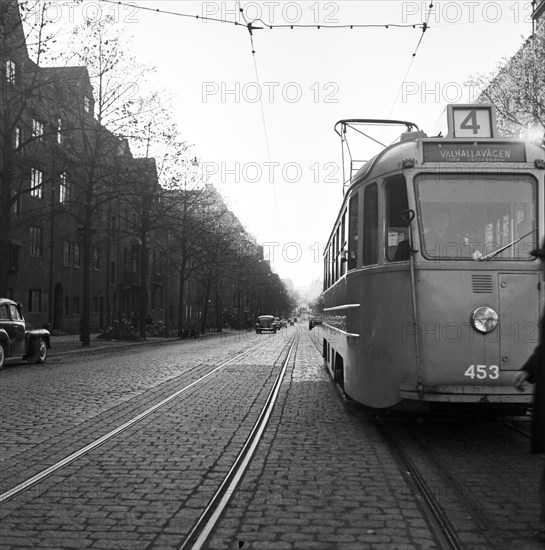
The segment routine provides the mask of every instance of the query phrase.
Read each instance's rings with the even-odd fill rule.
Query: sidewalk
[[[142,345],[167,343],[172,342],[193,341],[193,339],[182,339],[177,336],[171,337],[149,337],[145,340],[136,341],[120,340],[105,340],[98,338],[99,333],[92,333],[90,336],[90,347],[82,347],[79,334],[63,335],[57,336],[51,334],[51,349],[48,351],[49,355],[53,355],[92,351],[103,349],[107,349],[127,347]],[[225,329],[221,332],[208,332],[195,340],[200,340],[212,337],[222,336],[246,331],[237,331],[229,329]]]
[[[83,352],[91,350],[106,349],[134,346],[146,344],[168,342],[179,340],[178,337],[165,338],[155,337],[150,337],[145,340],[139,341],[115,340],[105,340],[98,338],[99,333],[90,334],[90,347],[83,347],[78,334],[64,335],[59,336],[51,335],[51,348],[48,354],[53,355],[62,353],[79,352]]]

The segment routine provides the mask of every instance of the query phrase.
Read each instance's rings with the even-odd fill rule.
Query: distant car
[[[280,318],[278,317],[274,317],[273,323],[275,326],[277,330],[280,330],[282,328],[282,324]]]
[[[258,317],[256,324],[256,333],[259,334],[263,332],[269,332],[276,333],[277,329],[275,322],[275,318],[271,315],[263,315]]]
[[[292,326],[294,325],[294,321],[291,317],[289,320],[289,325]]]
[[[4,365],[5,359],[20,356],[26,360],[34,360],[38,363],[45,363],[48,351],[47,350],[51,348],[49,331],[45,329],[27,330],[27,325],[21,311],[21,306],[17,302],[4,298],[0,298],[0,370]]]

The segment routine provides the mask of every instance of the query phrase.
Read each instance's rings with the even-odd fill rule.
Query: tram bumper
[[[449,385],[419,385],[408,383],[400,383],[399,388],[399,394],[401,398],[420,401],[454,403],[513,404],[531,404],[533,399],[531,391],[520,392],[513,387],[503,386]]]

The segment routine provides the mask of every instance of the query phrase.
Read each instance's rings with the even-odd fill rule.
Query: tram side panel
[[[410,286],[410,274],[407,268],[395,269],[378,267],[373,269],[355,271],[348,274],[346,281],[346,292],[343,297],[335,296],[335,303],[359,304],[359,307],[347,310],[346,334],[330,331],[326,335],[330,348],[341,356],[343,368],[343,380],[344,390],[349,397],[361,403],[374,408],[392,407],[400,402],[399,388],[401,380],[414,379],[415,359],[415,341],[411,336],[412,322],[412,308]],[[332,353],[328,359],[328,365],[333,374],[335,366],[330,363],[336,357]]]

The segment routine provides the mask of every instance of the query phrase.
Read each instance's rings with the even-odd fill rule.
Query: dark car
[[[21,312],[21,307],[18,303],[8,299],[0,298],[0,368],[4,367],[5,359],[20,356],[26,360],[34,360],[38,363],[45,363],[47,356],[47,350],[51,348],[49,331],[45,329],[27,330],[27,325]]]
[[[256,324],[256,333],[259,334],[263,332],[269,332],[276,333],[277,330],[273,315],[263,315],[258,317]]]

